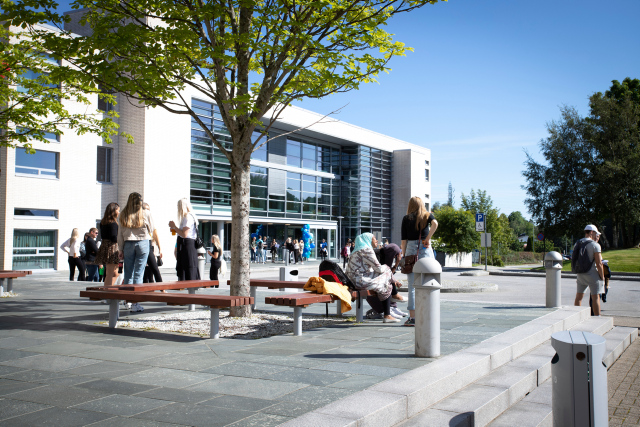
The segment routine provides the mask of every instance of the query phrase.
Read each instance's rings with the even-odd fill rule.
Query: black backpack
[[[593,264],[593,260],[589,259],[589,255],[586,247],[593,241],[589,239],[582,239],[576,243],[573,250],[571,264],[571,271],[578,274],[582,273],[586,273],[592,268]]]
[[[340,283],[348,287],[349,290],[352,291],[356,290],[355,286],[353,283],[346,275],[337,263],[329,260],[325,260],[320,263],[319,268],[319,276],[326,281]]]
[[[263,243],[262,241],[258,241],[257,248],[262,249],[263,247]]]

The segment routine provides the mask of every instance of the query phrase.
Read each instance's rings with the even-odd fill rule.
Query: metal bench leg
[[[5,280],[4,278],[0,278],[0,297],[3,296],[4,292],[4,280]]]
[[[362,297],[358,296],[356,303],[356,318],[357,322],[363,322],[363,308]]]
[[[341,307],[341,300],[337,300],[336,303],[336,315],[340,317],[342,316]]]
[[[191,294],[196,294],[196,292],[197,288],[188,288],[188,293]],[[188,310],[191,311],[195,311],[195,304],[189,304],[188,306]]]
[[[211,307],[210,309],[211,315],[211,320],[210,325],[211,323],[210,332],[210,338],[213,339],[219,339],[219,310],[220,309]]]
[[[8,278],[7,281],[7,292],[12,292],[13,288],[13,278]]]
[[[255,305],[257,289],[255,286],[251,286],[250,289],[250,296],[253,298],[254,302],[251,306],[253,312],[254,310],[255,312],[256,304]]]
[[[301,336],[302,334],[302,307],[294,307],[294,335],[297,336]]]
[[[109,302],[109,327],[112,328],[117,328],[117,323],[119,316],[119,303],[120,301],[116,299],[110,299]]]

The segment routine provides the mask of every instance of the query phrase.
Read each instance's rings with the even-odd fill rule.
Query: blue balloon
[[[313,243],[310,244],[310,249],[313,249],[317,246]]]

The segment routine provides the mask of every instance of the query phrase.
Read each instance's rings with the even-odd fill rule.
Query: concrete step
[[[553,426],[552,415],[552,382],[548,379],[537,388],[527,395],[520,401],[515,404],[489,424],[490,427],[509,427],[513,426],[526,427]],[[606,349],[604,361],[608,369],[612,366],[614,361],[618,359],[622,353],[638,336],[638,328],[615,327],[602,336],[606,339]]]
[[[548,340],[535,348],[494,370],[487,375],[447,397],[419,415],[400,424],[402,427],[424,425],[447,425],[447,423],[439,424],[440,420],[449,413],[449,422],[454,425],[460,425],[483,426],[487,425],[536,389],[551,376],[551,359],[555,353]],[[580,323],[575,325],[570,329],[595,333],[600,335],[611,330],[614,319],[606,317],[591,317]],[[530,410],[536,410],[536,414],[542,415],[545,419],[545,408],[525,404],[521,406],[530,406]],[[623,342],[626,339],[619,334],[613,338]]]

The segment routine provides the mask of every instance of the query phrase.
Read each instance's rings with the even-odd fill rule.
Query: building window
[[[98,99],[98,110],[105,112],[108,112],[114,110],[114,104],[113,104],[99,96]],[[112,95],[116,92],[108,90],[106,90],[100,85],[99,84],[99,89],[102,93],[110,95]]]
[[[14,217],[20,217],[20,219],[28,218],[41,219],[58,219],[58,211],[56,210],[31,209],[20,208],[14,208]]]
[[[425,181],[429,181],[429,169],[425,169]]]
[[[14,230],[13,247],[13,256],[12,269],[17,270],[53,269],[55,264],[55,252],[56,230]]]
[[[430,205],[429,203],[425,203],[425,209],[428,211],[426,212],[430,212]]]
[[[259,143],[261,146],[251,154],[251,160],[257,160],[266,162],[268,155],[267,148],[268,144],[266,142],[267,138],[266,135],[261,138]],[[254,132],[252,136],[252,142],[254,144],[261,135],[259,132]]]
[[[425,194],[425,200],[429,200],[430,199],[430,195],[429,194]]]
[[[427,168],[430,164],[429,160],[425,160],[425,165]]]
[[[20,78],[33,81],[40,80],[39,84],[44,88],[54,89],[58,87],[58,84],[47,83],[45,80],[50,73],[43,71],[35,71],[31,69],[26,69],[20,76]],[[52,66],[58,66],[59,62],[49,54],[39,53],[35,55],[40,55],[44,61],[41,65],[45,68]],[[23,93],[28,93],[34,88],[30,88],[19,83],[17,86],[17,91]],[[43,91],[41,90],[37,90],[38,95],[42,95],[46,94],[46,89]]]
[[[15,171],[17,175],[51,179],[58,179],[59,161],[59,153],[40,150],[37,151],[33,154],[29,154],[22,150],[16,150]]]
[[[103,183],[111,183],[112,153],[112,149],[104,147],[97,147],[97,172],[96,181]]]
[[[60,135],[57,134],[52,132],[42,132],[42,136],[51,142],[59,142],[60,140]],[[21,127],[17,127],[16,132],[20,134],[27,134],[27,136],[29,136],[28,134],[34,132],[35,130],[28,128]]]

